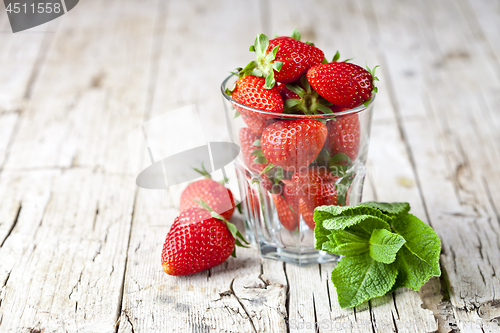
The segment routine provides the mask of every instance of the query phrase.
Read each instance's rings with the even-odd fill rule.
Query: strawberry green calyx
[[[211,176],[205,168],[203,163],[202,162],[201,169],[202,170],[195,168],[193,168],[194,170],[203,176],[208,179],[211,179]]]
[[[298,28],[294,28],[294,29],[291,34],[290,37],[295,39],[299,41],[301,40],[301,35],[297,29]]]
[[[256,52],[256,59],[248,64],[244,69],[239,72],[239,76],[253,75],[263,77],[266,79],[264,88],[269,89],[273,88],[276,82],[274,76],[274,71],[278,72],[282,69],[283,63],[275,60],[279,47],[279,45],[273,48],[270,53],[266,54],[266,52],[269,46],[269,40],[267,36],[261,33],[254,41],[254,45],[250,46],[250,51]]]
[[[211,215],[211,216],[224,222],[235,240],[235,245],[239,246],[240,247],[248,248],[250,247],[242,244],[244,243],[248,245],[250,243],[245,240],[245,239],[242,234],[238,231],[235,225],[228,221],[222,216],[216,212],[204,201],[200,199],[200,201],[196,201],[201,207],[209,211]],[[231,255],[231,256],[236,257],[236,247]]]
[[[331,109],[327,107],[333,104],[324,99],[315,91],[311,87],[307,80],[306,76],[302,76],[300,82],[303,88],[297,85],[285,84],[286,88],[298,95],[299,97],[298,99],[292,98],[285,100],[285,104],[284,113],[290,113],[299,112],[307,115],[314,114],[328,114],[333,113]]]
[[[372,95],[368,100],[363,103],[364,107],[368,106],[368,105],[373,97],[373,94],[378,92],[378,87],[375,86],[375,81],[379,81],[378,77],[375,76],[375,71],[378,66],[379,68],[379,65],[377,65],[371,69],[367,66],[366,65],[366,69],[370,74],[372,78],[372,83],[373,87],[372,92],[371,90]]]

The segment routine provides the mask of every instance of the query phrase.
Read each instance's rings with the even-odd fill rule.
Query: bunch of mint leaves
[[[352,207],[326,206],[317,207],[314,212],[316,249],[343,256],[332,272],[331,279],[337,291],[339,305],[343,308],[353,307],[373,298],[385,295],[401,287],[417,290],[433,276],[440,276],[439,256],[441,249],[440,239],[432,228],[413,215],[409,214],[410,207],[409,203],[390,203],[366,202]]]

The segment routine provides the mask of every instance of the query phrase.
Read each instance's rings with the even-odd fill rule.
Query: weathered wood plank
[[[87,1],[60,19],[60,27],[34,85],[16,138],[11,146],[3,177],[16,177],[26,180],[5,182],[1,189],[6,202],[1,215],[5,220],[0,221],[0,236],[3,242],[0,266],[2,285],[0,316],[0,331],[17,332],[33,328],[50,331],[114,332],[120,311],[127,250],[136,188],[129,162],[126,135],[143,120],[148,95],[150,72],[142,67],[151,60],[155,30],[154,23],[157,1],[119,3]],[[48,194],[48,204],[28,199],[32,196]],[[51,177],[38,191],[35,185],[45,179],[42,172],[50,173]],[[17,207],[24,207],[16,219]]]
[[[497,159],[496,153],[490,154],[484,142],[491,142],[491,125],[483,117],[475,115],[483,113],[482,108],[477,105],[477,91],[488,87],[498,91],[497,79],[488,74],[491,63],[485,60],[485,45],[478,39],[473,38],[462,16],[453,3],[440,4],[427,11],[429,4],[402,2],[392,2],[390,6],[375,6],[375,15],[379,20],[381,43],[389,72],[401,125],[408,144],[430,220],[443,241],[442,263],[453,305],[459,309],[454,312],[458,322],[464,318],[460,313],[461,309],[472,309],[491,302],[499,285],[494,273],[494,262],[489,258],[499,258],[497,217],[489,201],[483,176],[498,183],[496,171],[491,173],[486,161]],[[390,43],[397,38],[397,32],[388,22],[395,22],[394,18],[403,22],[415,22],[414,27],[403,25],[409,47],[405,50]],[[408,34],[409,29],[420,32],[416,35]],[[427,25],[418,25],[423,20],[427,21]],[[406,101],[412,90],[411,102]],[[477,265],[477,269],[471,269],[471,265]],[[468,50],[470,43],[474,49]]]
[[[3,68],[0,72],[0,113],[7,112],[18,111],[23,108],[23,102],[30,92],[31,85],[35,82],[39,70],[44,61],[44,57],[47,52],[58,26],[57,20],[29,30],[25,32],[13,34],[10,27],[6,13],[2,11],[0,19],[0,68]]]
[[[31,95],[30,103],[26,111],[26,120],[22,124],[4,169],[26,169],[50,167],[69,167],[74,166],[97,167],[111,173],[130,173],[127,137],[131,130],[139,125],[143,119],[148,97],[150,67],[144,65],[151,61],[155,35],[154,20],[158,1],[143,3],[132,1],[124,3],[87,1],[79,4],[78,8],[59,18],[60,24],[53,46],[40,73]]]
[[[62,330],[92,332],[114,332],[121,296],[121,291],[134,197],[132,177],[107,175],[87,169],[73,169],[68,171],[6,172],[3,177],[7,183],[1,189],[21,199],[18,204],[15,199],[13,205],[19,207],[15,226],[0,248],[2,260],[1,268],[4,284],[2,289],[0,313],[2,320],[1,329],[5,332],[17,332],[33,328],[49,332]],[[12,212],[12,208],[7,207],[6,213]]]

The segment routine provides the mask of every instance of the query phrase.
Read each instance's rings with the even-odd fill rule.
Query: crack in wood
[[[372,333],[376,333],[376,324],[374,316],[372,309],[371,299],[368,302],[370,318],[371,323]]]
[[[290,333],[290,325],[289,321],[290,317],[290,285],[287,273],[286,267],[286,263],[284,261],[283,264],[283,269],[286,282],[286,295],[285,306],[286,312],[285,317],[285,321],[287,332],[288,333]]]
[[[240,305],[247,316],[249,320],[251,326],[254,332],[257,333],[257,331],[251,316],[249,312],[246,308],[241,300],[235,293],[233,287],[234,282],[235,278],[234,277],[231,281],[230,285],[230,289],[229,289]]]
[[[119,304],[117,309],[117,313],[115,318],[116,326],[116,333],[118,332],[119,328],[119,323],[122,310],[124,296],[125,282],[127,274],[128,256],[130,245],[132,232],[134,224],[134,220],[135,208],[137,202],[138,194],[138,189],[136,189],[134,194],[134,198],[131,215],[130,222],[130,228],[128,238],[127,246],[125,252],[125,261],[124,266],[123,277],[120,288],[119,299]]]
[[[395,311],[396,311],[397,316],[398,320],[400,319],[399,312],[397,306],[396,298],[395,293],[394,291],[392,294],[392,296],[393,302]]]
[[[8,231],[5,237],[0,245],[0,249],[5,243],[5,242],[9,237],[13,231],[19,220],[19,218],[22,208],[22,201],[19,205],[16,215],[13,222]]]
[[[317,317],[317,311],[315,301],[314,293],[312,293],[312,297],[313,309],[314,318],[315,332],[318,333],[319,333],[319,325]]]
[[[394,315],[394,314],[391,310],[391,314],[393,322],[393,323],[395,330],[396,333],[398,333],[398,329]],[[399,313],[398,315],[398,320],[399,318]]]
[[[96,209],[93,221],[92,227],[92,231],[95,231],[96,222],[99,214],[99,202],[97,202],[96,205]]]

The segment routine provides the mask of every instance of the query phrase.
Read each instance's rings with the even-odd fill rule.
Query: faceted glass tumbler
[[[235,163],[247,236],[259,247],[262,257],[279,260],[299,265],[336,261],[339,257],[328,253],[315,249],[314,224],[313,214],[315,207],[325,205],[356,205],[361,202],[364,179],[367,171],[366,162],[375,93],[369,103],[349,110],[327,114],[304,115],[266,112],[246,106],[235,101],[225,93],[226,88],[231,88],[237,80],[237,76],[231,75],[223,81],[221,88],[225,109],[225,116],[231,141],[241,148]],[[267,157],[273,159],[278,156],[278,162],[269,167]],[[277,133],[287,133],[281,136],[271,135]]]

